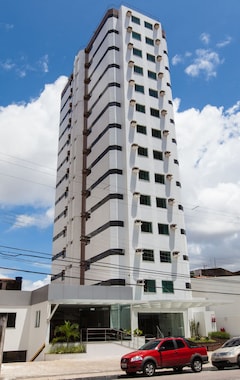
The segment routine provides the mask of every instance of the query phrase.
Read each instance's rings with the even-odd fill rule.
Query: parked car
[[[234,337],[225,342],[220,348],[212,352],[211,360],[213,365],[220,370],[224,368],[224,367],[239,366],[240,368],[240,337]]]
[[[125,374],[135,374],[142,371],[144,375],[149,377],[154,375],[156,369],[169,368],[173,368],[174,371],[179,372],[186,366],[191,367],[194,372],[201,372],[203,364],[208,362],[208,357],[206,348],[203,346],[199,346],[188,340],[183,338],[168,337],[166,338],[155,339],[146,343],[136,351],[128,353],[121,358],[121,369],[127,373]]]

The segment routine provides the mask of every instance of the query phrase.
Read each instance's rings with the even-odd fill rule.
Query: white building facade
[[[131,288],[133,302],[142,307],[143,313],[131,310],[131,318],[124,317],[121,306],[111,306],[103,324],[114,324],[118,328],[140,327],[147,333],[150,321],[161,334],[189,335],[188,321],[192,298],[183,209],[181,202],[181,186],[173,108],[171,84],[166,35],[159,21],[123,6],[119,10],[111,9],[105,15],[85,50],[80,51],[75,59],[73,72],[62,94],[61,103],[53,249],[52,282],[68,286],[114,286]],[[120,313],[123,317],[117,319],[112,316]],[[125,324],[128,319],[131,326]],[[155,329],[151,334],[156,335]]]

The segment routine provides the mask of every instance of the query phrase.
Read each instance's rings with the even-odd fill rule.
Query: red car
[[[154,375],[156,369],[169,368],[173,368],[174,371],[179,372],[181,371],[183,367],[188,366],[195,372],[201,372],[203,364],[208,362],[208,356],[206,348],[203,346],[199,346],[188,340],[180,337],[178,338],[169,337],[165,338],[155,339],[148,342],[141,347],[136,351],[124,355],[121,359],[121,369],[128,374],[135,374],[142,371],[144,375],[149,377]]]

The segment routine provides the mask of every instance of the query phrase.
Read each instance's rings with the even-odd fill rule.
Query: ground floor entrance
[[[184,336],[184,328],[183,313],[156,313],[158,312],[150,313],[138,313],[138,328],[143,331],[143,335],[151,337],[176,336]]]

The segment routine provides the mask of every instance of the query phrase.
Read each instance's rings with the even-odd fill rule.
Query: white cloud
[[[31,291],[49,284],[51,279],[50,276],[47,276],[41,280],[33,281],[23,279],[22,284],[22,290],[27,291]]]
[[[233,39],[229,36],[225,38],[225,40],[219,42],[219,44],[218,42],[216,46],[219,48],[222,48],[230,44],[232,40]]]
[[[240,140],[240,102],[225,111],[223,107],[218,108],[210,105],[205,106],[202,110],[190,109],[179,112],[179,98],[174,101],[176,111],[175,116],[178,140],[179,158],[181,169],[182,191],[185,213],[187,234],[189,245],[190,262],[192,267],[209,266],[222,266],[231,270],[236,270],[240,268],[240,258],[239,254],[240,238],[239,226],[240,220],[240,182],[238,174],[240,170],[239,156]]]
[[[200,36],[200,40],[206,45],[208,45],[210,41],[210,35],[207,33],[202,33]]]
[[[47,208],[52,207],[55,183],[55,174],[57,154],[60,97],[60,94],[66,81],[66,77],[60,77],[55,83],[46,85],[43,91],[38,98],[33,100],[27,104],[13,104],[6,107],[0,107],[0,175],[1,179],[0,196],[1,205],[9,206],[24,205],[31,205],[35,207],[43,207]],[[25,223],[30,223],[34,220],[28,216],[25,220]],[[12,142],[6,145],[6,141]]]
[[[196,55],[192,64],[191,64],[185,69],[185,73],[193,77],[197,77],[198,76],[202,73],[208,79],[211,77],[216,77],[217,73],[217,67],[224,62],[221,60],[217,52],[215,52],[209,49],[197,49],[196,51]]]
[[[45,229],[53,223],[54,213],[54,208],[52,207],[45,210],[41,210],[37,213],[16,215],[14,224],[12,225],[11,229],[27,228],[32,227],[36,227],[41,229]]]
[[[0,22],[0,28],[2,29],[6,29],[4,30],[8,31],[14,28],[14,25],[12,24]]]
[[[183,59],[180,55],[176,54],[172,59],[171,64],[172,62],[172,65],[176,66],[178,64],[183,62]]]

